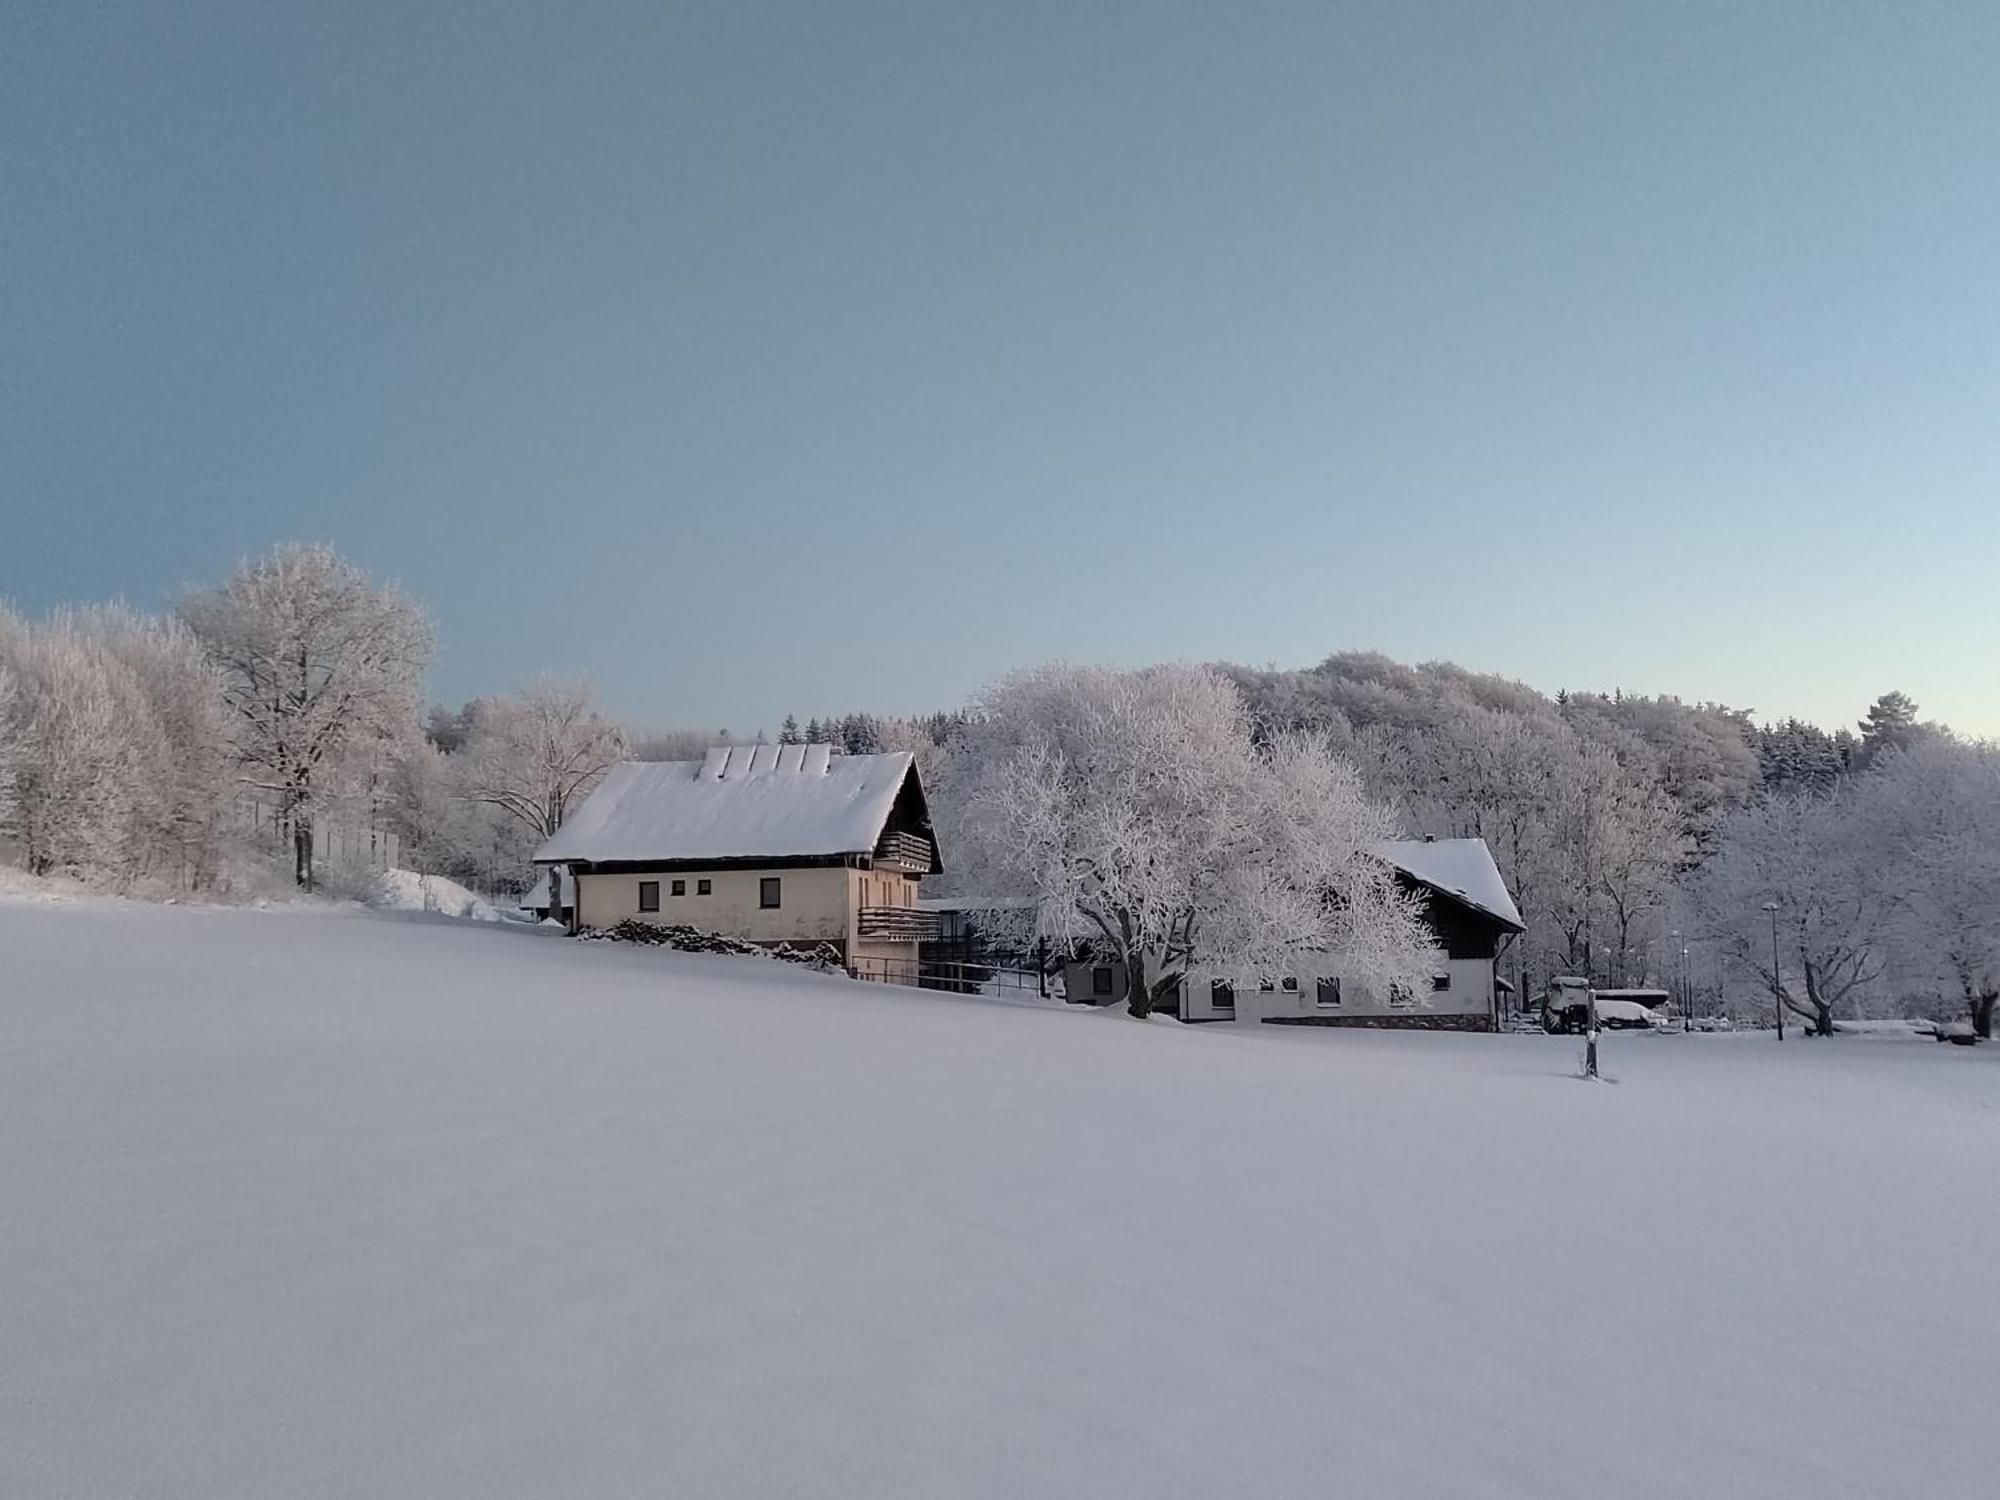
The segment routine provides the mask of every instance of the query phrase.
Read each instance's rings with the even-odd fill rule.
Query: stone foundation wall
[[[1493,1032],[1495,1028],[1490,1016],[1482,1014],[1432,1014],[1415,1013],[1406,1015],[1264,1017],[1264,1024],[1303,1026],[1340,1027],[1356,1029],[1383,1029],[1476,1032]]]

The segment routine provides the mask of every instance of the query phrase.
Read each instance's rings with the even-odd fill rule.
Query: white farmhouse
[[[573,931],[609,927],[626,920],[686,926],[766,945],[832,945],[852,971],[884,978],[915,962],[918,939],[934,934],[938,916],[917,906],[920,878],[941,868],[938,844],[912,754],[835,755],[822,744],[733,746],[711,749],[702,761],[620,763],[534,858],[538,865],[567,870],[574,878]]]
[[[1497,1029],[1500,986],[1496,960],[1509,937],[1524,931],[1519,913],[1485,841],[1476,838],[1395,841],[1382,849],[1404,888],[1419,895],[1437,947],[1428,994],[1378,993],[1342,973],[1338,955],[1313,955],[1300,959],[1287,973],[1234,982],[1189,983],[1163,1007],[1188,1022],[1232,1021],[1484,1031]],[[1124,995],[1123,965],[1082,958],[1067,965],[1067,992],[1070,1000],[1109,1004]]]

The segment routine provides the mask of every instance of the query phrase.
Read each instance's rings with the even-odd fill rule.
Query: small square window
[[[1281,983],[1281,987],[1284,991],[1297,994],[1299,987],[1298,979],[1294,976],[1285,976]]]
[[[1092,969],[1092,994],[1098,996],[1109,996],[1113,994],[1113,972],[1108,966],[1097,966]]]
[[[708,878],[700,878],[697,882],[697,894],[703,896],[712,894],[712,880]]]
[[[1275,986],[1273,982],[1269,980],[1261,980],[1258,987],[1260,992],[1269,993],[1275,991]]]
[[[1211,1003],[1213,1008],[1220,1010],[1234,1010],[1234,988],[1225,981],[1217,980],[1211,982]]]
[[[684,897],[686,893],[686,879],[676,879],[671,882],[671,889],[670,894],[675,897]]]
[[[1317,980],[1317,1005],[1324,1007],[1338,1007],[1342,1004],[1340,980],[1336,977],[1331,978],[1323,977]]]
[[[643,912],[658,912],[660,908],[660,882],[655,881],[642,881],[638,883],[638,911]]]
[[[781,877],[762,877],[760,881],[760,909],[778,909],[781,905]]]
[[[1439,973],[1432,976],[1431,987],[1434,992],[1441,992],[1450,990],[1451,981],[1449,973]]]

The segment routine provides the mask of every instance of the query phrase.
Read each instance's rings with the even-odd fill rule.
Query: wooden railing
[[[937,939],[941,934],[942,925],[940,913],[908,907],[863,906],[857,913],[857,937],[912,942]]]
[[[930,844],[924,837],[903,832],[888,832],[883,835],[874,853],[874,859],[877,866],[890,865],[919,874],[929,873],[932,866]]]

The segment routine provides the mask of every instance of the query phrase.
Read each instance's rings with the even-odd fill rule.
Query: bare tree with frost
[[[569,814],[627,752],[624,731],[596,709],[594,691],[587,682],[544,677],[527,684],[516,697],[481,700],[464,752],[464,792],[473,801],[494,807],[527,827],[540,840],[554,835]]]
[[[1905,972],[1926,977],[1946,1003],[1962,1008],[1978,1035],[1990,1038],[2000,991],[2000,749],[1930,735],[1881,751],[1859,789],[1866,858],[1880,869],[1890,893],[1890,929]]]
[[[247,783],[275,794],[294,849],[295,880],[309,890],[313,883],[314,818],[345,758],[406,733],[417,711],[420,680],[432,648],[432,627],[421,607],[392,585],[379,585],[324,545],[287,545],[256,561],[245,563],[220,587],[190,594],[180,610],[222,675],[226,700],[233,714],[235,748]]]
[[[1882,973],[1893,902],[1888,874],[1868,854],[1860,791],[1844,783],[1825,796],[1781,794],[1732,814],[1721,826],[1719,849],[1701,869],[1693,887],[1706,931],[1785,1008],[1807,1021],[1817,1034],[1831,1035],[1836,1012],[1860,997]],[[1766,903],[1776,904],[1776,968],[1774,972],[1772,930]]]
[[[119,872],[124,869],[137,775],[135,747],[145,736],[146,705],[131,674],[105,658],[66,616],[9,633],[12,773],[6,831],[19,846],[23,863],[34,874]]]
[[[1142,1018],[1189,976],[1273,973],[1302,953],[1338,952],[1358,980],[1422,992],[1431,962],[1427,934],[1379,851],[1394,832],[1387,811],[1365,798],[1357,773],[1311,733],[1280,733],[1259,747],[1235,686],[1211,670],[1172,665],[1123,672],[1056,665],[1013,674],[988,691],[956,744],[953,781],[965,857],[997,893],[1016,892],[1035,899],[1041,933],[1069,946],[1083,940],[1124,965],[1129,1012]]]

